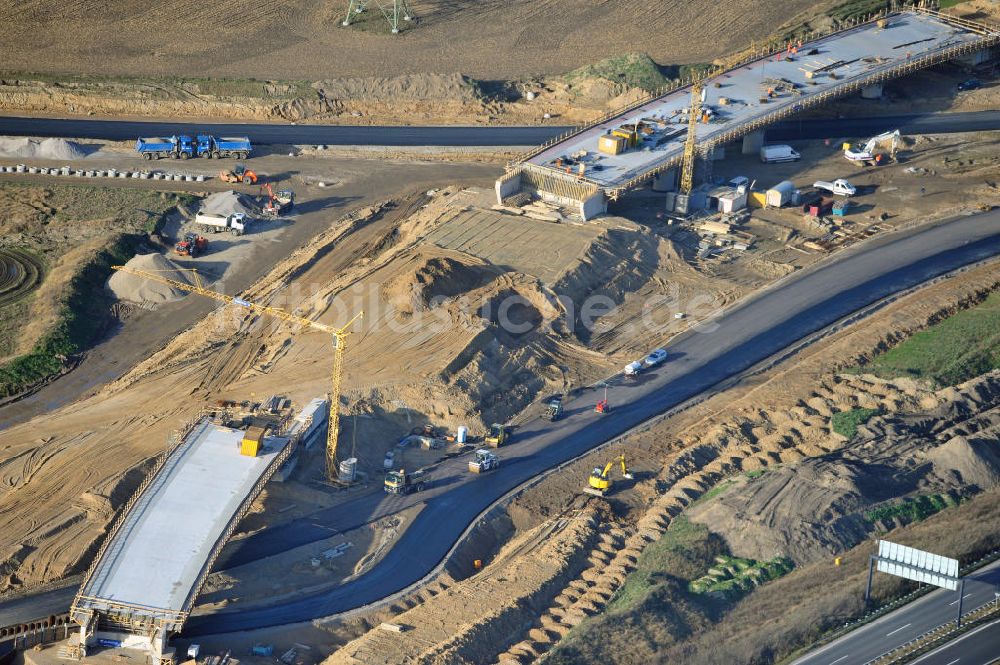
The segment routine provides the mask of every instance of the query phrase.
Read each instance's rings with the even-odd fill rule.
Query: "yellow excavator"
[[[620,455],[619,457],[611,460],[603,467],[595,467],[589,477],[589,486],[584,491],[589,494],[602,497],[606,496],[611,490],[613,486],[613,481],[610,476],[611,471],[616,462],[620,463],[623,478],[628,479],[632,479],[635,477],[628,471],[624,455]]]

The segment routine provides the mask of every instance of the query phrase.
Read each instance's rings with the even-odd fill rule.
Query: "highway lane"
[[[461,460],[454,460],[435,473],[433,487],[421,496],[358,498],[360,510],[378,512],[382,506],[397,509],[408,502],[425,501],[425,506],[397,544],[379,564],[358,580],[330,591],[303,596],[272,607],[260,607],[191,617],[184,632],[191,635],[226,632],[296,622],[329,615],[379,600],[418,581],[440,561],[465,528],[490,502],[542,471],[574,457],[763,360],[813,332],[885,296],[981,258],[1000,253],[1000,211],[938,223],[912,235],[891,237],[846,252],[837,259],[788,281],[723,313],[710,333],[693,331],[680,336],[668,347],[672,359],[637,382],[615,385],[609,393],[614,412],[603,417],[591,411],[597,393],[585,394],[567,404],[567,416],[554,424],[537,418],[523,425],[502,452],[503,463],[499,472],[477,477],[462,470]],[[234,545],[224,566],[254,559],[329,535],[342,527],[345,509],[322,511],[283,528],[268,530]]]
[[[354,582],[327,592],[305,595],[271,607],[259,607],[191,617],[185,632],[191,635],[227,632],[297,622],[340,612],[381,599],[418,581],[442,559],[469,523],[494,500],[544,470],[570,459],[765,359],[807,335],[879,299],[970,262],[1000,253],[1000,211],[936,223],[910,235],[889,236],[848,250],[820,266],[793,276],[778,286],[732,308],[716,319],[714,332],[688,332],[670,344],[671,360],[635,383],[614,386],[609,395],[615,411],[602,417],[592,411],[596,393],[585,394],[567,404],[567,417],[555,423],[535,419],[518,429],[511,445],[502,449],[502,471],[478,477],[463,471],[465,459],[452,460],[433,473],[433,486],[426,492],[408,497],[390,497],[376,494],[357,498],[350,509],[322,510],[287,527],[271,529],[232,545],[221,565],[229,566],[271,554],[344,530],[344,524],[395,511],[411,502],[427,502],[399,543],[371,571]],[[37,602],[32,618],[67,609],[64,600],[50,594],[48,604]]]
[[[996,620],[967,633],[922,657],[912,661],[912,665],[988,665],[1000,662],[1000,620]]]
[[[858,628],[829,644],[794,661],[793,665],[861,665],[937,627],[955,619],[957,614],[957,592],[940,589],[932,592],[892,612],[871,623]],[[996,562],[966,576],[963,613],[994,600],[994,592],[1000,589],[1000,562]],[[994,656],[1000,655],[1000,642],[993,642]],[[987,633],[976,640],[989,640],[992,633]]]
[[[132,140],[140,136],[209,133],[220,135],[249,135],[254,142],[261,145],[276,144],[413,146],[528,146],[540,144],[571,128],[564,126],[370,126],[301,125],[257,123],[199,123],[117,120],[0,117],[0,135],[79,138],[113,140]],[[1000,110],[956,113],[928,113],[877,117],[830,119],[815,118],[783,121],[767,129],[767,141],[871,136],[896,127],[906,134],[964,132],[1000,130]]]

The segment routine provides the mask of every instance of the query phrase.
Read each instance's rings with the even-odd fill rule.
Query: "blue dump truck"
[[[220,158],[233,157],[239,159],[247,159],[253,149],[249,137],[223,137],[219,138],[209,135],[197,135],[196,152],[199,157]]]
[[[136,143],[136,151],[148,160],[172,157],[182,159],[194,157],[219,158],[233,157],[239,159],[247,159],[252,151],[252,146],[248,137],[227,137],[219,138],[209,135],[198,135],[196,140],[184,135],[165,138],[159,137],[139,138]]]
[[[165,138],[160,137],[138,138],[136,144],[136,151],[148,160],[165,158],[169,157],[187,159],[195,155],[195,148],[192,138],[184,135]]]

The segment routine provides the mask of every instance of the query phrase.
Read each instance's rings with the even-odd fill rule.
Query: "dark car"
[[[983,84],[977,79],[970,79],[963,82],[958,85],[958,91],[965,91],[974,90],[980,88]]]

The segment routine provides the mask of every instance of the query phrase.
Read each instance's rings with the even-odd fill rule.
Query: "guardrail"
[[[222,550],[235,531],[239,523],[246,515],[266,484],[281,465],[287,460],[294,448],[293,439],[289,438],[282,450],[268,466],[241,503],[239,508],[229,522],[226,529],[216,541],[210,554],[202,568],[185,601],[183,607],[184,619],[188,616],[216,561]],[[178,631],[182,628],[183,621],[173,629]]]
[[[861,627],[878,619],[915,600],[935,591],[937,587],[925,586],[909,593],[894,599],[886,603],[858,618],[830,631],[806,647],[795,652],[780,662],[785,663],[790,663],[822,646],[826,645]],[[1000,548],[981,557],[977,560],[960,568],[961,575],[966,575],[995,561],[1000,560]],[[954,624],[954,620],[942,625]]]
[[[960,626],[956,626],[954,621],[950,621],[935,628],[894,649],[869,661],[864,665],[894,665],[909,662],[914,657],[932,650],[947,643],[956,637],[1000,616],[1000,600],[991,600],[970,611],[963,614]]]

